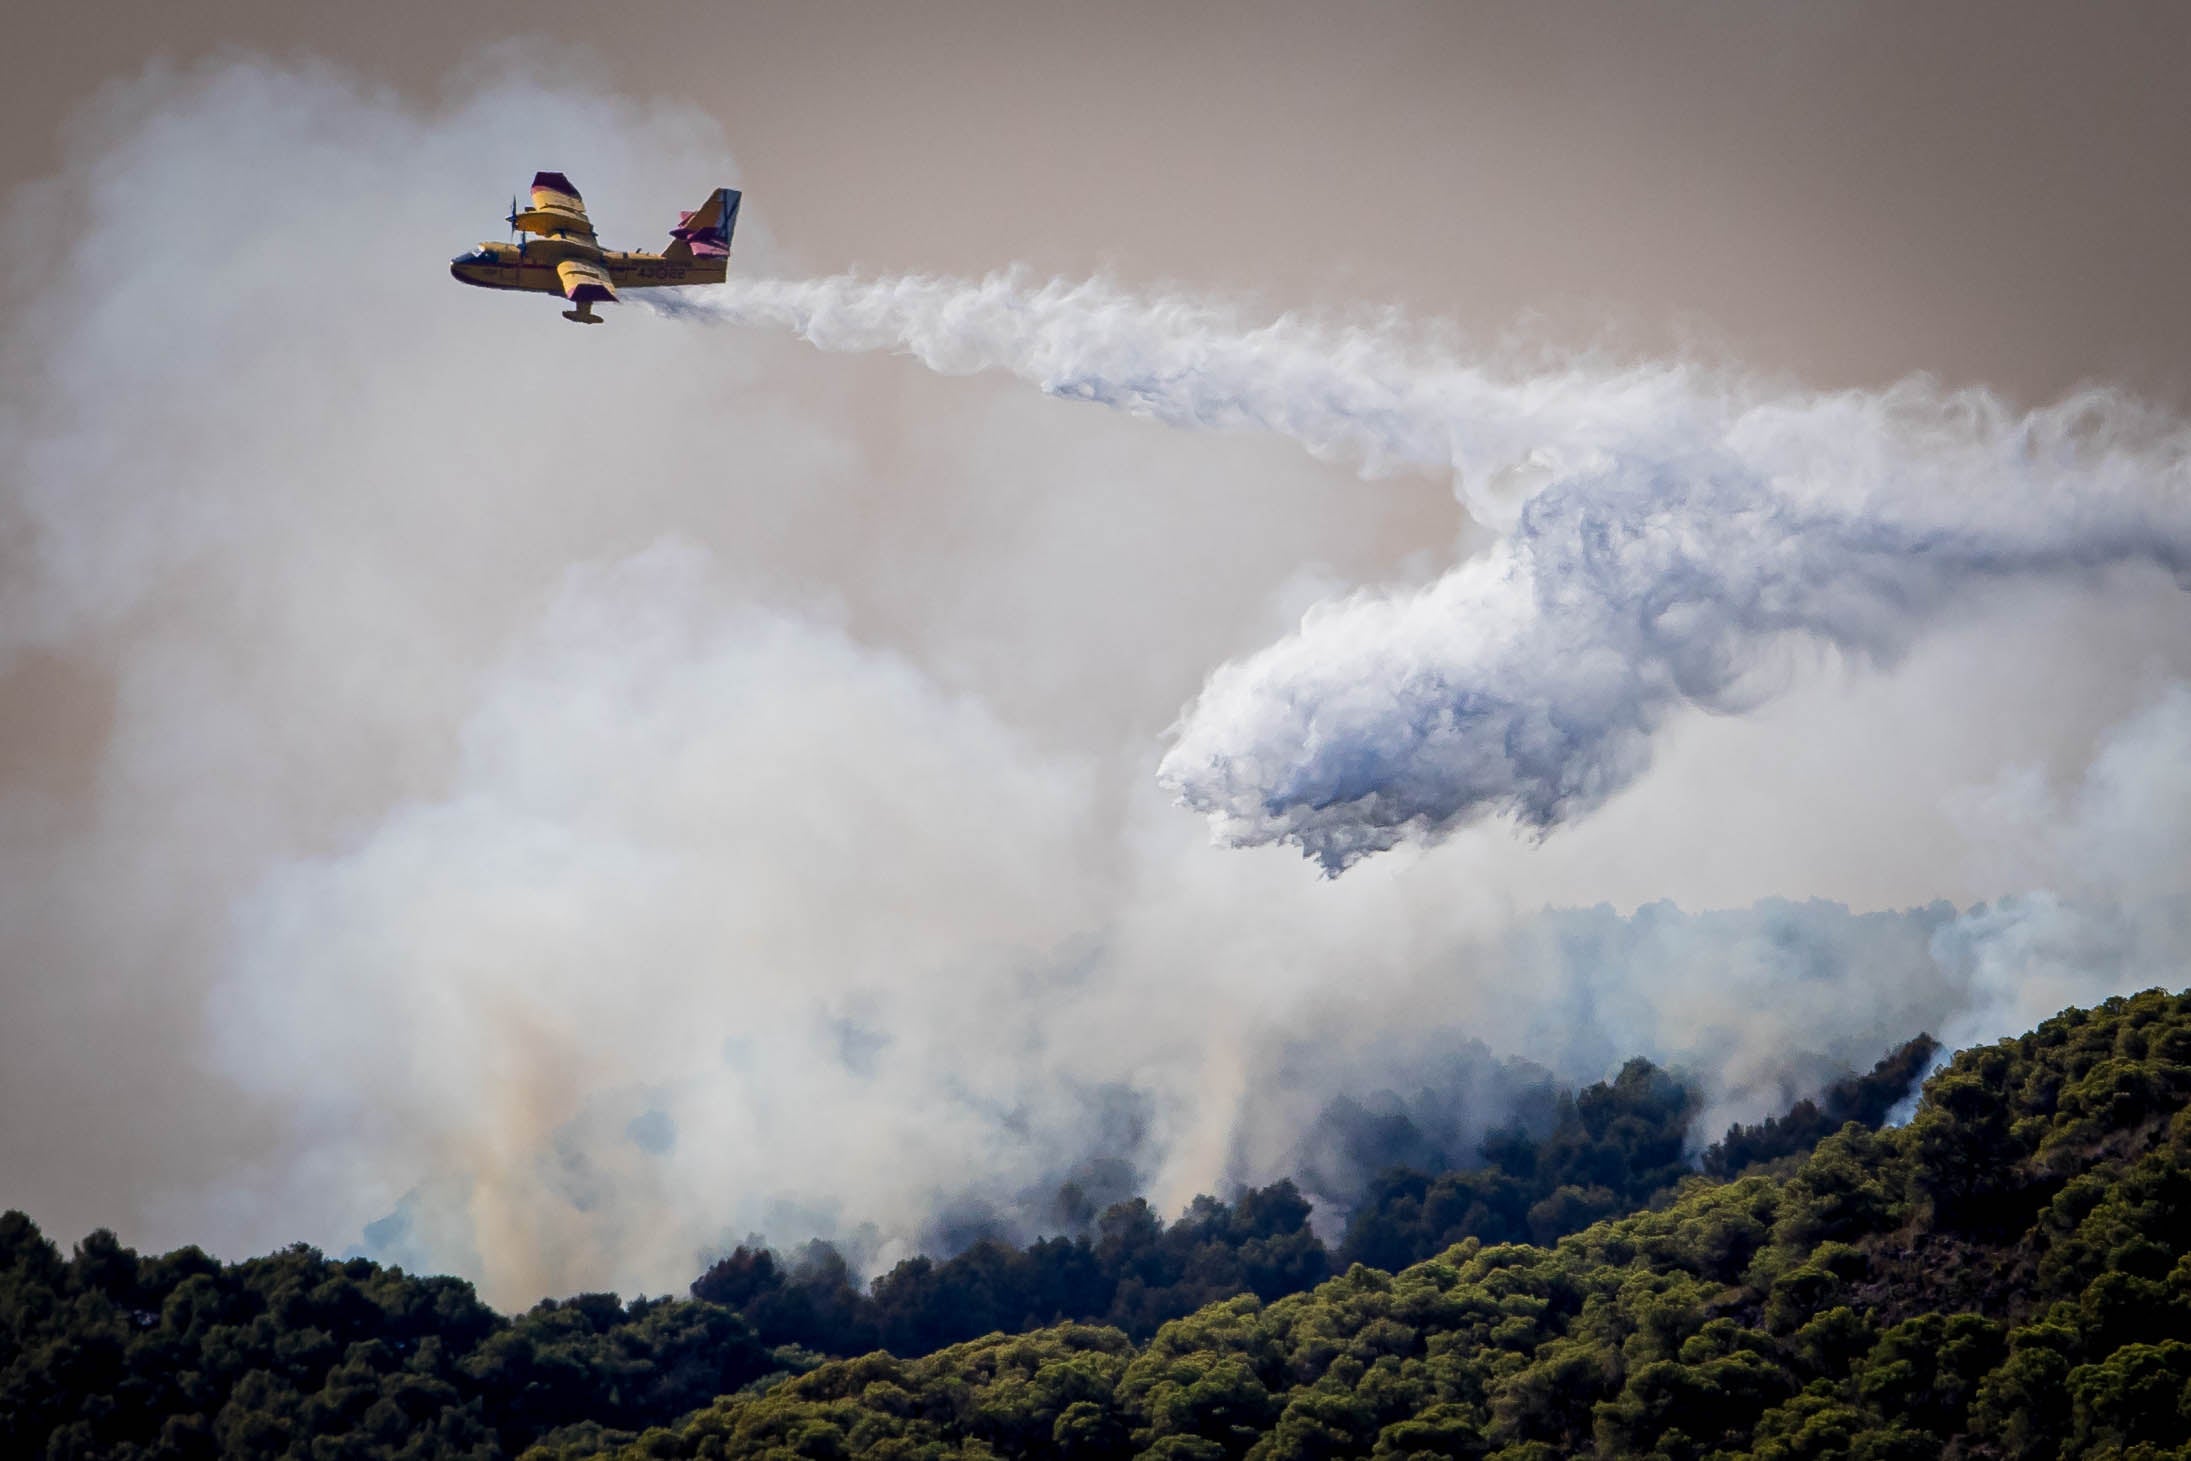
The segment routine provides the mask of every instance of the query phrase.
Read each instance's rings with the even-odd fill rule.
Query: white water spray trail
[[[1739,712],[1764,694],[1753,671],[1775,643],[1808,638],[1869,662],[1890,663],[1980,581],[2086,574],[2133,563],[2191,573],[2191,432],[2104,390],[2021,415],[1984,391],[1945,392],[1919,379],[1884,390],[1801,395],[1678,362],[1617,370],[1586,361],[1530,374],[1499,374],[1399,325],[1336,328],[1290,318],[1250,329],[1223,308],[1174,297],[1138,298],[1103,283],[1038,283],[1007,273],[976,281],[925,278],[738,281],[681,310],[728,322],[787,328],[827,350],[896,350],[948,374],[1002,369],[1063,397],[1092,400],[1185,427],[1274,430],[1371,473],[1411,466],[1452,470],[1462,501],[1507,536],[1421,591],[1361,594],[1311,610],[1296,635],[1216,672],[1182,718],[1158,776],[1227,843],[1292,842],[1334,874],[1364,855],[1502,813],[1542,833],[1599,805],[1644,771],[1658,725],[1684,704]]]
[[[918,276],[740,280],[682,298],[639,297],[666,316],[787,330],[826,351],[905,353],[941,374],[1004,371],[1062,398],[1094,402],[1184,428],[1272,431],[1372,476],[1413,468],[1455,473],[1457,489],[1480,516],[1510,517],[1514,468],[1532,484],[1560,468],[1564,451],[1577,459],[1680,428],[1679,415],[1699,405],[1694,373],[1661,365],[1621,371],[1582,367],[1504,378],[1388,315],[1373,325],[1332,326],[1291,316],[1252,326],[1222,304],[1175,295],[1137,296],[1101,280],[1035,282],[1015,271],[974,280]]]

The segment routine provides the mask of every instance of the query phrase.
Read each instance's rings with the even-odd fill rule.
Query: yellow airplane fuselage
[[[471,256],[451,262],[451,275],[459,281],[486,288],[563,294],[564,289],[556,267],[566,259],[577,258],[596,264],[608,273],[617,289],[720,283],[727,281],[728,257],[672,258],[648,252],[606,250],[575,240],[551,237],[526,239],[522,244],[485,242]]]

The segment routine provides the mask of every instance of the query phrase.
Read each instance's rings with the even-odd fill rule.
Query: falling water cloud
[[[1947,393],[1919,380],[1882,392],[1777,395],[1755,382],[1681,365],[1508,374],[1430,346],[1400,326],[1333,328],[1291,319],[1246,329],[1224,308],[1167,295],[1141,299],[1102,282],[1037,284],[1008,273],[974,281],[923,278],[736,281],[682,312],[788,329],[826,350],[898,351],[946,374],[1005,371],[1060,398],[1091,401],[1181,427],[1275,432],[1372,475],[1410,467],[1451,471],[1461,501],[1505,536],[1418,591],[1361,593],[1313,608],[1293,636],[1217,670],[1181,718],[1158,779],[1229,844],[1293,843],[1331,874],[1409,839],[1432,841],[1490,814],[1543,834],[1596,808],[1650,765],[1653,735],[1677,708],[1742,711],[1763,693],[1754,673],[1778,645],[1808,641],[1864,662],[1889,665],[1975,586],[2150,564],[2182,580],[2191,561],[2191,432],[2101,391],[2021,416],[1982,391]]]

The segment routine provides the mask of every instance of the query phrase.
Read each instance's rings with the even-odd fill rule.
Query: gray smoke
[[[66,1237],[107,1222],[134,1243],[248,1254],[300,1239],[470,1274],[501,1304],[585,1288],[675,1288],[725,1242],[834,1235],[881,1264],[944,1233],[1043,1225],[1057,1181],[1148,1189],[1159,1205],[1318,1163],[1331,1102],[1417,1114],[1452,1148],[1527,1095],[1491,1073],[1520,1057],[1575,1083],[1639,1054],[1696,1071],[1718,1121],[1753,1117],[1926,1027],[1953,1041],[2011,1032],[2071,1001],[2180,975],[2190,648],[2165,574],[2072,565],[2172,557],[2171,436],[2114,404],[2013,419],[1976,396],[1789,397],[1684,366],[1486,365],[1394,324],[1241,326],[1232,311],[1089,286],[753,285],[755,318],[1055,385],[1058,395],[811,352],[773,330],[686,330],[629,309],[603,330],[571,330],[548,301],[458,289],[442,261],[498,227],[510,183],[552,164],[581,182],[605,238],[646,243],[734,168],[709,123],[526,71],[482,71],[415,105],[317,68],[242,61],[123,86],[74,122],[63,174],[10,201],[9,227],[53,267],[0,280],[0,525],[0,1196]],[[1537,847],[1487,824],[1323,878],[1284,848],[1218,853],[1157,783],[1164,728],[1224,662],[1170,747],[1182,791],[1221,785],[1187,750],[1215,747],[1236,787],[1310,786],[1283,698],[1357,694],[1362,748],[1394,728],[1395,629],[1412,612],[1424,665],[1617,727],[1560,754],[1625,767],[1628,791]],[[1343,586],[1436,580],[1461,517],[1429,474],[1455,473],[1467,508],[1506,537],[1447,576],[1474,585],[1554,665],[1484,640],[1448,581],[1346,598]],[[1329,826],[1257,800],[1242,831],[1368,844],[1391,829],[1340,803]],[[1819,623],[1885,672],[1786,674],[1773,646],[1821,642]],[[1698,605],[1615,612],[1616,594],[1705,569]],[[738,267],[790,274],[755,188]],[[1467,771],[1522,808],[1558,760],[1527,746],[1529,773]],[[1774,512],[1698,514],[1746,489],[1724,460],[1762,475]],[[1463,807],[1452,774],[1422,772],[1424,805]],[[360,229],[268,199],[340,199]],[[164,195],[160,249],[121,248]],[[1289,441],[1392,477],[1368,488]],[[1671,715],[1686,698],[1748,715]]]

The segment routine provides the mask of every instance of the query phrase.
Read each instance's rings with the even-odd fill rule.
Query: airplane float
[[[617,302],[620,290],[724,282],[741,198],[739,190],[718,188],[698,210],[682,213],[679,226],[671,230],[672,241],[660,254],[604,250],[598,243],[580,195],[564,174],[540,171],[531,182],[530,206],[521,210],[513,197],[508,222],[514,234],[530,235],[507,243],[484,243],[451,261],[451,275],[461,282],[485,288],[559,293],[575,306],[562,317],[584,325],[604,322],[593,311],[594,304]]]

